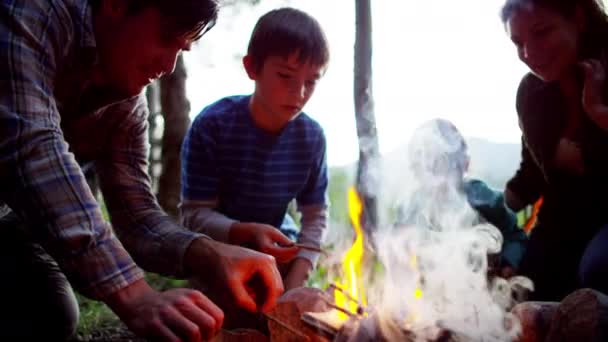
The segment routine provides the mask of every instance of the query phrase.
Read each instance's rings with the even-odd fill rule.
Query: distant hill
[[[469,138],[467,140],[469,147],[469,151],[471,158],[471,163],[469,172],[472,177],[480,178],[493,187],[499,189],[504,189],[505,184],[514,174],[518,168],[521,158],[521,145],[518,143],[498,143],[478,138]]]
[[[519,166],[520,158],[520,144],[514,143],[499,143],[479,138],[467,138],[471,162],[468,176],[480,179],[495,189],[503,190],[507,181],[511,178]],[[384,201],[391,202],[400,198],[411,190],[412,179],[409,173],[405,145],[382,156],[381,180],[382,184],[381,194]],[[329,194],[333,209],[330,211],[335,220],[341,221],[345,220],[346,198],[346,189],[354,183],[356,163],[348,165],[330,168],[330,179]]]

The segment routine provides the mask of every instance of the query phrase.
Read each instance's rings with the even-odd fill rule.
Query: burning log
[[[382,317],[377,314],[372,314],[364,318],[352,318],[347,321],[335,336],[333,342],[379,342],[402,341],[407,342],[422,341],[421,338],[425,338],[425,341],[442,342],[453,342],[460,341],[455,334],[451,333],[447,330],[437,327],[428,328],[423,331],[417,332],[405,329],[402,325],[390,318]]]
[[[328,294],[319,289],[302,287],[287,291],[279,300],[274,310],[267,315],[271,341],[311,341],[326,342],[331,341],[322,332],[307,324],[300,319],[305,312],[322,312],[330,310],[327,299]]]
[[[268,342],[270,341],[268,337],[260,332],[256,330],[250,329],[236,329],[234,330],[223,330],[216,336],[210,341],[215,342]]]

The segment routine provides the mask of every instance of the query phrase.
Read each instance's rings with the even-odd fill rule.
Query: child
[[[469,165],[469,159],[465,139],[451,122],[441,119],[433,119],[420,126],[414,133],[409,146],[409,163],[416,179],[420,183],[407,210],[401,212],[400,224],[416,224],[432,228],[437,224],[441,225],[446,222],[438,222],[452,211],[461,209],[462,199],[466,198],[466,203],[477,212],[481,218],[499,229],[503,236],[503,242],[499,265],[501,275],[507,277],[513,275],[521,260],[527,239],[525,232],[517,226],[515,214],[505,205],[502,193],[493,190],[480,180],[468,179],[464,177]],[[453,216],[447,219],[449,224],[458,224]]]
[[[318,123],[301,111],[314,92],[317,83],[324,73],[329,59],[329,50],[326,38],[318,22],[306,13],[292,8],[282,8],[271,11],[260,18],[254,28],[243,64],[249,78],[256,83],[253,95],[226,97],[206,107],[195,119],[185,139],[182,150],[182,193],[181,216],[184,225],[195,231],[202,232],[217,240],[248,247],[271,255],[285,266],[284,285],[286,290],[304,285],[319,253],[299,249],[286,235],[297,235],[297,243],[319,248],[327,220],[326,192],[327,188],[326,143],[323,131]],[[294,198],[302,215],[300,233],[294,232],[282,224],[292,219],[286,214],[287,206]]]

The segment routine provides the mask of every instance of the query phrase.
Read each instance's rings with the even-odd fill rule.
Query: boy
[[[184,225],[195,231],[203,232],[218,240],[249,247],[274,256],[279,263],[289,264],[283,281],[286,290],[303,285],[319,254],[298,249],[284,233],[291,234],[289,230],[280,231],[283,222],[290,219],[286,214],[287,205],[295,198],[302,216],[302,227],[297,239],[299,243],[319,247],[327,221],[327,205],[325,193],[327,188],[326,143],[323,131],[319,124],[301,111],[314,92],[315,86],[325,71],[329,56],[328,43],[319,23],[305,12],[291,8],[282,8],[271,11],[260,18],[254,28],[243,64],[249,78],[255,82],[255,92],[249,96],[233,96],[221,99],[204,109],[194,121],[185,139],[182,151],[182,195],[181,214]]]
[[[524,252],[527,236],[523,230],[518,227],[515,215],[505,204],[503,194],[493,190],[480,180],[464,178],[469,165],[469,159],[465,139],[451,122],[443,119],[433,119],[420,126],[414,133],[409,145],[409,164],[419,184],[412,198],[412,205],[400,213],[400,224],[413,223],[430,228],[446,229],[445,225],[457,224],[454,220],[454,216],[447,216],[455,210],[461,212],[462,198],[466,197],[468,205],[477,212],[481,218],[498,228],[503,236],[503,243],[498,262],[501,276],[512,276],[518,267]]]

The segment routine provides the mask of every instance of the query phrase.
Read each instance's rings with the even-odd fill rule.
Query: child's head
[[[443,119],[432,119],[419,126],[414,132],[409,144],[408,153],[408,161],[412,170],[419,181],[423,182],[450,181],[461,182],[469,165],[469,156],[467,150],[467,145],[465,139],[457,129],[450,121]]]
[[[291,8],[281,8],[270,11],[260,18],[254,28],[249,44],[247,54],[243,60],[244,65],[249,77],[256,82],[255,99],[268,111],[283,118],[291,118],[299,113],[314,91],[316,83],[323,74],[329,60],[329,49],[327,40],[321,27],[315,19],[303,11]]]

